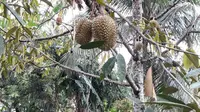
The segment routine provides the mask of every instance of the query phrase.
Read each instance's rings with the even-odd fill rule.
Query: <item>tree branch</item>
[[[69,30],[68,30],[60,34],[58,34],[56,35],[43,38],[34,39],[33,41],[39,41],[48,40],[52,39],[57,38],[64,35],[69,33],[73,31],[73,29]],[[30,42],[30,40],[18,40],[21,42]],[[3,33],[7,33],[7,31],[6,31],[1,28],[0,29]],[[16,38],[12,35],[11,36],[12,38]]]
[[[131,57],[135,57],[135,56],[132,50],[129,46],[125,41],[120,32],[118,32],[119,37],[123,45],[127,48],[128,52],[133,56]]]
[[[68,30],[60,34],[56,35],[43,38],[39,38],[32,40],[35,41],[39,41],[48,40],[52,39],[57,38],[64,35],[69,33],[73,31],[73,29],[69,30]],[[30,42],[30,40],[18,40],[21,42]]]
[[[128,82],[133,90],[134,94],[138,95],[137,94],[139,93],[139,89],[132,79],[131,78],[129,74],[128,73],[125,77]]]
[[[183,50],[170,47],[164,45],[158,44],[158,46],[169,49],[163,52],[165,52],[169,50],[172,50],[185,53],[197,56],[200,56],[200,55],[196,54],[192,52],[186,51]]]
[[[65,69],[78,73],[79,75],[83,75],[95,78],[100,79],[100,76],[88,73],[78,70],[76,70],[67,66],[64,65],[56,61],[45,54],[45,53],[34,47],[36,49],[44,56],[48,59],[50,60],[59,66]],[[123,83],[123,82],[116,81],[106,78],[103,79],[103,80],[108,82],[111,83],[116,84],[122,86],[131,86],[127,83]]]

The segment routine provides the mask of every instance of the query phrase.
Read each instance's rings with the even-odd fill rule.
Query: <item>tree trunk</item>
[[[139,60],[132,61],[134,76],[132,77],[134,81],[138,87],[139,88],[139,92],[138,94],[134,94],[135,97],[141,101],[141,102],[138,102],[134,101],[133,111],[136,112],[143,112],[145,110],[144,105],[145,104],[141,103],[144,101],[144,72],[143,65],[140,60],[143,56],[143,48],[138,49],[138,46],[143,45],[143,40],[138,33],[134,33],[136,34],[134,38],[133,36],[134,44],[133,49],[134,53],[138,53],[139,54],[138,56]],[[143,15],[142,2],[144,0],[133,0],[132,9],[133,7],[133,18],[134,24],[135,22],[137,27],[142,33],[142,28],[141,30],[140,25],[142,21],[142,13]]]

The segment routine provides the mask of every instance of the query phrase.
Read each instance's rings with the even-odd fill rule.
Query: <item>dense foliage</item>
[[[40,112],[75,111],[79,112],[88,111],[94,111],[125,112],[132,111],[133,107],[132,103],[138,103],[145,104],[146,112],[159,111],[182,111],[187,112],[191,110],[200,111],[199,104],[200,98],[199,91],[200,83],[199,76],[200,72],[199,67],[199,58],[198,49],[193,49],[198,46],[199,40],[199,14],[197,11],[199,0],[194,0],[190,2],[186,0],[143,0],[143,18],[139,26],[142,28],[141,37],[144,41],[144,56],[142,60],[136,60],[129,49],[132,48],[132,38],[135,34],[135,21],[132,21],[132,10],[133,0],[127,0],[60,0],[2,0],[0,3],[0,97],[0,111],[33,112]],[[100,41],[87,43],[81,46],[74,41],[74,20],[83,17],[91,18],[92,1],[101,6],[105,6],[105,11],[116,21],[118,29],[118,37],[116,47],[109,51],[105,52],[97,48],[104,43]],[[145,102],[142,102],[132,94],[138,94],[134,90],[127,78],[128,74],[134,76],[133,71],[129,74],[128,70],[130,63],[136,63],[139,61],[143,62],[145,79],[144,84]],[[128,57],[126,51],[132,57],[130,62],[124,62]],[[115,7],[114,11],[111,6]],[[117,13],[122,14],[117,16]],[[137,54],[135,50],[132,51]]]

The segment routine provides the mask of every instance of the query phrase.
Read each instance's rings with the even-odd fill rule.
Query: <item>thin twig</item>
[[[183,50],[170,47],[164,45],[158,44],[158,46],[165,48],[169,49],[167,50],[172,50],[185,53],[197,56],[200,56],[200,55],[196,54],[192,52],[186,51]]]
[[[123,45],[127,48],[128,52],[133,56],[131,57],[135,57],[135,56],[132,50],[129,46],[125,41],[123,37],[120,32],[118,34],[121,41]]]
[[[128,73],[125,77],[133,90],[136,95],[139,91],[139,88],[137,86],[134,82],[129,74]]]

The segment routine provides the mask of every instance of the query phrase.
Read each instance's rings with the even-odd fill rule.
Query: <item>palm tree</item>
[[[198,14],[195,8],[197,7],[193,4],[198,4],[198,1],[182,1],[178,0],[170,1],[165,0],[161,2],[162,1],[151,0],[153,1],[145,0],[142,3],[142,8],[144,12],[142,17],[149,21],[152,17],[159,23],[159,27],[168,35],[169,39],[167,42],[173,41],[176,48],[181,43],[187,44],[188,48],[192,48],[194,42],[197,46],[198,44],[198,40],[200,40],[195,37],[198,35],[198,32],[195,32],[198,28],[194,26],[198,26]],[[144,64],[146,64],[147,68],[144,68],[144,71],[147,71],[148,67],[148,65],[153,66],[153,72],[154,70],[153,77],[154,83],[158,96],[165,99],[166,100],[173,101],[168,97],[168,98],[163,96],[163,88],[168,87],[180,88],[180,85],[177,85],[177,82],[180,81],[182,85],[187,91],[191,91],[188,86],[188,83],[192,84],[191,83],[184,79],[184,75],[188,72],[181,67],[177,70],[173,70],[169,68],[167,73],[165,68],[164,70],[162,66],[159,62],[156,62],[156,60],[154,60]],[[134,12],[133,8],[131,4],[137,4],[133,2],[135,1],[127,0],[113,0],[112,3],[117,7],[118,7],[120,12]],[[162,51],[162,55],[167,61],[165,62],[169,63],[174,62],[172,59],[181,61],[180,57],[178,58],[176,57],[180,54],[180,50],[177,51],[174,56],[173,50],[169,49],[166,49],[168,50],[162,48],[161,51]],[[180,90],[177,92],[171,92],[175,94],[167,93],[167,95],[172,96],[184,102],[184,104],[189,104],[187,103],[191,102],[191,98],[185,97],[189,95],[184,93],[186,92],[184,91]],[[168,75],[166,75],[170,73],[172,73],[175,75],[177,80],[178,81],[175,81]],[[143,51],[145,51],[143,55],[148,55],[150,54],[146,54],[146,49]],[[185,68],[185,64],[190,63],[188,62],[183,63]],[[161,39],[160,42],[164,42]],[[165,47],[167,45],[163,43]],[[193,94],[193,92],[192,92],[188,94]],[[193,34],[190,33],[193,32]],[[171,43],[166,43],[169,44]],[[194,57],[196,56],[191,56]],[[180,73],[181,70],[181,75]]]

